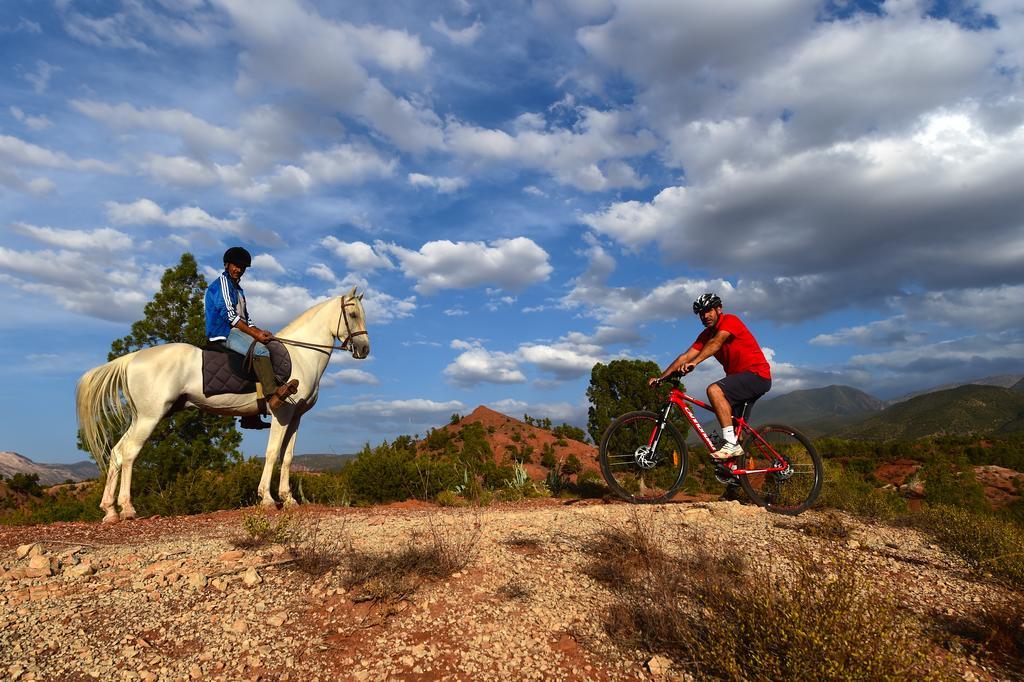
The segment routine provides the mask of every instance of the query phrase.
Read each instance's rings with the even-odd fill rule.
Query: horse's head
[[[369,355],[370,349],[369,337],[366,328],[365,314],[362,303],[363,293],[357,294],[355,286],[349,293],[340,297],[340,316],[335,336],[341,343],[343,347],[347,348],[355,359],[364,359]]]

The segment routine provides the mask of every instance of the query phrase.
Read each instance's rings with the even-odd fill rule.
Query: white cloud
[[[357,369],[343,369],[330,374],[325,374],[320,381],[320,388],[328,388],[339,384],[376,385],[380,383],[376,376],[363,370]]]
[[[139,264],[133,258],[100,250],[93,251],[85,258],[80,252],[65,249],[33,251],[20,251],[0,246],[0,278],[4,283],[30,294],[44,306],[54,306],[100,319],[124,322],[137,319],[150,296],[158,287],[164,267]]]
[[[258,272],[267,273],[282,274],[286,272],[285,268],[281,265],[273,255],[266,253],[253,256],[252,263],[252,268]]]
[[[516,419],[521,419],[522,415],[527,414],[535,418],[548,418],[555,424],[568,423],[585,429],[587,420],[587,412],[588,406],[584,404],[573,404],[565,402],[550,403],[546,402],[529,402],[508,398],[488,403],[489,408]]]
[[[130,130],[137,129],[157,131],[180,137],[188,147],[198,153],[216,150],[231,150],[240,148],[245,139],[239,132],[209,123],[184,110],[151,108],[139,109],[128,103],[112,105],[92,100],[71,100],[70,105],[81,113],[116,130]]]
[[[914,331],[914,326],[904,314],[894,317],[857,326],[844,328],[829,334],[819,334],[810,340],[810,344],[828,346],[851,345],[877,347],[890,347],[911,344],[918,344],[925,340],[926,334]]]
[[[482,33],[484,28],[479,19],[475,20],[471,25],[461,29],[454,29],[448,26],[445,18],[441,17],[430,24],[434,30],[444,35],[453,43],[460,46],[469,46],[476,42]]]
[[[623,159],[642,156],[655,149],[658,143],[648,130],[638,129],[633,115],[623,111],[603,111],[586,107],[577,107],[578,121],[573,128],[537,129],[538,121],[533,118],[531,125],[521,127],[513,135],[501,130],[483,128],[454,121],[449,122],[446,132],[449,148],[458,155],[485,161],[504,163],[514,162],[530,168],[543,170],[552,174],[559,182],[587,191],[602,191],[623,187],[640,188],[646,183]]]
[[[0,161],[18,166],[27,166],[84,171],[94,171],[108,173],[116,173],[121,171],[117,165],[93,159],[86,159],[76,160],[61,152],[55,152],[12,136],[0,135]]]
[[[442,402],[421,398],[398,400],[364,400],[352,404],[331,406],[321,410],[316,410],[312,413],[317,419],[336,420],[345,420],[350,424],[371,423],[378,429],[385,427],[409,428],[410,435],[416,430],[425,431],[426,427],[435,426],[442,421],[446,422],[452,413],[464,411],[465,405],[456,399]]]
[[[276,235],[268,230],[252,227],[244,215],[228,219],[214,217],[201,208],[193,206],[185,206],[166,211],[155,202],[149,199],[143,198],[131,203],[106,202],[107,217],[116,225],[162,225],[174,228],[197,228],[225,234],[250,237],[266,243],[273,243],[279,241]]]
[[[553,373],[560,380],[574,379],[589,374],[596,363],[604,359],[597,355],[589,353],[568,343],[562,343],[553,345],[541,344],[526,344],[519,346],[518,355],[524,361],[535,365],[542,370]]]
[[[326,282],[333,283],[337,283],[337,277],[331,269],[330,267],[323,263],[316,263],[308,268],[307,268],[306,273],[310,275]]]
[[[32,85],[34,90],[37,94],[41,94],[48,90],[50,79],[62,69],[43,60],[37,60],[34,69],[30,71],[26,70],[22,70],[21,77]]]
[[[23,124],[31,130],[36,131],[47,129],[53,125],[52,121],[44,115],[34,116],[26,114],[23,110],[15,106],[10,106],[9,111],[12,117]]]
[[[42,243],[62,248],[84,251],[100,250],[105,251],[123,251],[131,248],[133,244],[131,237],[121,232],[108,228],[103,228],[89,231],[65,229],[31,225],[27,223],[19,222],[12,225],[14,230],[29,236]]]
[[[327,236],[321,241],[322,245],[344,261],[347,269],[356,272],[367,272],[379,269],[393,269],[394,265],[384,253],[384,246],[378,242],[375,247],[361,241],[349,242],[342,241],[332,236]]]
[[[426,175],[418,173],[409,173],[408,178],[410,184],[416,187],[425,187],[432,188],[443,194],[452,193],[467,186],[468,182],[465,178],[459,177],[438,177]]]
[[[246,0],[214,0],[215,4],[227,12],[233,24],[235,38],[241,46],[239,89],[243,92],[255,92],[270,87],[302,92],[323,105],[361,118],[403,150],[418,152],[444,146],[439,118],[428,108],[407,98],[397,97],[368,71],[374,67],[395,73],[413,73],[423,69],[430,58],[430,49],[422,45],[418,37],[403,31],[330,20],[317,14],[307,6],[291,0],[281,0],[254,13]],[[295,40],[296,35],[304,36],[300,42]]]
[[[488,351],[477,341],[456,340],[451,343],[452,348],[463,351],[444,369],[444,375],[454,384],[465,387],[470,387],[480,383],[525,383],[526,377],[518,368],[516,355],[495,351]]]
[[[504,289],[520,289],[537,282],[546,280],[552,271],[547,252],[529,238],[519,237],[494,241],[489,245],[482,242],[453,242],[445,240],[427,242],[417,252],[392,244],[387,245],[386,249],[398,259],[405,274],[417,280],[416,290],[427,295],[445,289],[470,288],[487,285],[497,285]]]

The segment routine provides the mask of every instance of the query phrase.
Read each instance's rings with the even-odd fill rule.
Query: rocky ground
[[[637,509],[627,505],[547,500],[477,509],[408,505],[362,509],[305,508],[291,517],[290,528],[302,541],[252,546],[245,526],[256,514],[246,510],[191,517],[145,519],[113,526],[79,523],[23,528],[0,528],[0,678],[15,680],[167,680],[504,679],[617,680],[662,677],[686,679],[685,663],[652,658],[649,653],[621,649],[606,636],[601,617],[614,595],[586,575],[587,538],[610,524],[621,524]],[[728,502],[687,502],[639,509],[670,549],[681,545],[696,532],[733,552],[756,553],[801,541],[818,553],[849,553],[873,580],[911,610],[926,616],[966,614],[1012,597],[993,584],[973,578],[963,565],[912,530],[850,523],[852,535],[838,542],[807,537],[799,528],[821,515],[811,511],[795,519],[770,515],[757,508]],[[439,540],[459,551],[466,564],[449,577],[409,585],[405,598],[374,601],[372,580],[356,588],[347,579],[345,558],[357,553],[367,556]],[[1009,679],[1010,673],[965,655],[956,665],[964,679]]]

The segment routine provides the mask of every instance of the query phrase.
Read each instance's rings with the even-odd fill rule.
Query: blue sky
[[[348,452],[402,433],[417,434],[478,406],[584,424],[590,366],[622,357],[670,362],[701,330],[689,307],[695,295],[713,289],[746,321],[772,358],[776,394],[842,382],[886,398],[942,383],[1024,370],[1024,95],[1021,78],[1024,8],[1017,2],[665,1],[566,0],[355,3],[284,0],[4,0],[0,21],[0,336],[5,390],[0,391],[0,447],[43,461],[75,461],[74,385],[81,373],[104,360],[111,340],[124,335],[159,285],[160,274],[189,250],[213,277],[225,247],[241,243],[257,256],[244,281],[257,324],[276,330],[314,303],[356,285],[365,292],[373,354],[365,361],[334,357],[318,404],[299,434],[298,452]],[[247,455],[263,453],[265,434],[246,434]],[[690,382],[701,387],[720,373],[711,361]]]

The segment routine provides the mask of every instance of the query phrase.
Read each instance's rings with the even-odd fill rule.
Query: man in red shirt
[[[677,357],[665,370],[660,377],[649,379],[651,385],[680,369],[685,375],[707,358],[713,356],[724,366],[726,377],[708,386],[707,395],[721,426],[725,444],[711,455],[717,460],[727,460],[743,453],[732,424],[733,413],[738,414],[744,403],[751,404],[771,389],[770,367],[756,339],[737,316],[722,313],[722,300],[714,293],[704,293],[693,304],[694,313],[699,315],[705,328],[688,350]]]

